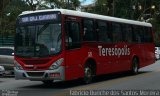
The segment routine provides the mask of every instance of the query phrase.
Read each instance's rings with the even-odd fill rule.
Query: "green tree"
[[[110,7],[107,6],[108,4],[107,0],[97,0],[95,3],[95,8],[93,8],[92,12],[95,13],[103,15],[109,15],[108,12],[108,8]]]
[[[30,10],[36,10],[36,9],[40,4],[41,6],[41,2],[45,1],[43,0],[24,0],[26,3],[27,4],[30,6]]]
[[[0,29],[0,34],[3,34],[4,26],[3,22],[4,20],[4,16],[5,18],[4,13],[4,11],[6,7],[10,2],[10,0],[0,0],[0,27],[1,31]]]
[[[80,7],[80,5],[81,4],[79,0],[46,0],[46,3],[45,4],[47,4],[48,3],[51,7],[54,7],[54,8],[64,8],[67,9],[68,8],[68,9],[76,10],[78,7]],[[69,7],[69,8],[68,7]]]
[[[10,1],[10,3],[8,5],[7,4],[3,11],[3,15],[1,16],[3,16],[3,20],[1,21],[3,26],[0,27],[2,27],[1,34],[4,36],[8,36],[6,35],[12,34],[16,31],[15,30],[16,19],[19,14],[26,10],[29,10],[29,7],[24,1],[20,0],[14,0]]]
[[[70,1],[72,5],[72,9],[75,10],[79,7],[81,3],[80,2],[79,0],[70,0]]]
[[[138,20],[140,21],[144,21],[152,23],[154,30],[155,34],[155,38],[156,44],[158,44],[160,45],[160,13],[160,0],[94,0],[95,4],[95,6],[93,6],[91,11],[89,10],[88,12],[104,15],[116,17],[128,19]]]
[[[122,18],[132,19],[136,20],[140,20],[141,16],[145,16],[145,14],[149,14],[153,15],[155,11],[156,12],[157,12],[159,8],[160,1],[158,0],[95,0],[94,3],[95,1],[95,6],[92,11],[94,13],[105,15],[106,15]],[[152,9],[151,6],[154,5],[156,6],[155,9]]]

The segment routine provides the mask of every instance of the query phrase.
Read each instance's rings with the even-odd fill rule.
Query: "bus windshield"
[[[15,43],[15,55],[19,56],[28,57],[42,57],[51,56],[57,54],[61,51],[61,46],[62,42],[61,37],[61,25],[60,23],[46,22],[42,23],[42,22],[39,24],[35,23],[29,25],[25,24],[21,26],[17,26],[16,30]]]

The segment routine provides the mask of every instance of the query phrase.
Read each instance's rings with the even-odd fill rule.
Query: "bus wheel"
[[[42,81],[45,85],[48,85],[53,84],[53,80],[46,80]]]
[[[132,73],[133,74],[135,75],[138,74],[138,59],[136,58],[134,58],[132,62],[132,71],[131,69]]]
[[[84,69],[84,82],[87,84],[91,82],[93,77],[93,72],[91,71],[93,71],[91,67],[91,66],[88,65],[90,64],[87,64]]]

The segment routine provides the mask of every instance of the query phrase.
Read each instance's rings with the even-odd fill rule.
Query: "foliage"
[[[91,10],[85,10],[88,12],[104,15],[117,17],[122,18],[136,20],[142,21],[146,21],[152,23],[154,29],[155,35],[155,40],[156,44],[160,44],[160,18],[160,0],[94,0],[95,4],[95,6],[92,6]]]
[[[1,28],[1,32],[0,34],[4,36],[12,34],[15,32],[15,24],[17,16],[23,11],[26,10],[30,9],[29,8],[25,3],[24,1],[18,0],[13,0],[11,1],[9,2],[11,3],[7,3],[9,4],[4,7],[6,8],[3,8],[3,13],[1,15],[1,24],[2,22]]]
[[[1,28],[0,33],[1,36],[5,36],[10,34],[14,34],[15,31],[16,19],[19,14],[21,14],[21,12],[28,10],[44,9],[53,8],[67,8],[67,3],[69,7],[69,8],[74,10],[78,8],[80,5],[80,1],[78,0],[68,0],[69,2],[69,3],[64,1],[67,1],[65,0],[0,0],[0,30]]]
[[[46,0],[46,3],[44,4],[49,3],[51,8],[53,7],[54,8],[60,8],[71,9],[76,10],[80,5],[80,1],[78,0]]]
[[[3,16],[4,10],[6,7],[10,2],[10,0],[0,0],[0,30],[1,28],[0,33],[1,33],[3,29]]]

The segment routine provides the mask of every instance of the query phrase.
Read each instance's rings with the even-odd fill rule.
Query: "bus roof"
[[[113,17],[101,15],[95,14],[84,12],[77,11],[64,9],[48,9],[44,10],[40,10],[32,11],[27,11],[21,12],[23,13],[19,15],[23,15],[35,13],[45,12],[60,11],[61,13],[62,14],[74,16],[84,17],[88,18],[92,18],[102,20],[104,20],[116,22],[123,23],[136,25],[145,26],[151,27],[153,26],[149,23],[137,21],[132,20],[124,19]]]

